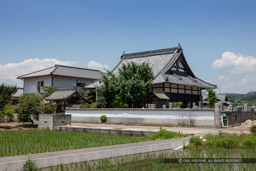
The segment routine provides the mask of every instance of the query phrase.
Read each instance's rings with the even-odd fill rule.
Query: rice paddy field
[[[99,134],[80,132],[57,132],[46,130],[31,130],[27,131],[0,131],[0,157],[5,157],[10,156],[40,153],[57,151],[79,149],[84,148],[104,146],[121,144],[132,143],[147,141],[148,139],[144,137],[134,137],[118,135],[113,135]]]
[[[173,132],[168,131],[163,129],[155,134],[152,134],[147,137],[139,137],[122,135],[100,134],[96,133],[78,132],[66,132],[50,131],[46,129],[41,130],[15,131],[0,131],[0,157],[4,157],[11,156],[31,154],[48,152],[68,150],[87,148],[94,147],[114,145],[121,144],[135,143],[139,142],[166,139],[181,138],[189,135]]]
[[[215,149],[189,149],[149,154],[143,154],[131,157],[125,157],[113,159],[107,159],[98,161],[90,162],[76,163],[68,165],[62,165],[55,167],[51,167],[47,169],[43,169],[43,171],[83,171],[87,170],[118,171],[162,171],[166,170],[183,171],[218,171],[222,170],[231,171],[254,171],[256,167],[256,163],[174,163],[166,162],[165,159],[174,158],[223,158],[256,158],[256,151],[248,149],[233,149],[217,148]]]
[[[219,135],[206,135],[202,138],[198,137],[194,137],[190,139],[190,144],[182,150],[174,151],[169,151],[138,155],[134,156],[128,156],[119,158],[111,159],[107,159],[98,161],[90,162],[77,163],[63,166],[63,165],[55,167],[48,168],[48,170],[54,171],[61,170],[70,170],[74,171],[91,170],[109,170],[120,171],[118,170],[127,171],[139,171],[144,170],[148,171],[152,170],[156,171],[169,170],[180,171],[178,170],[190,171],[188,170],[195,171],[195,170],[210,171],[228,170],[249,171],[256,170],[256,136],[252,135],[232,135],[224,134],[220,133]],[[255,163],[236,163],[232,162],[226,163],[187,163],[171,162],[170,159],[182,159],[183,161],[188,158],[205,159],[218,159],[220,162],[220,159],[253,159]]]

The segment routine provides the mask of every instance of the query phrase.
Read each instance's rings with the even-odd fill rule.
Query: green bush
[[[173,105],[174,108],[182,108],[180,107],[184,104],[181,102],[174,102]]]
[[[231,137],[226,137],[219,139],[217,142],[217,147],[230,148],[240,147],[239,146],[239,142],[237,138]]]
[[[56,105],[51,103],[47,104],[44,106],[44,108],[43,113],[46,114],[53,114],[54,112],[55,110],[56,112]]]
[[[92,103],[88,104],[90,103],[85,103],[81,104],[80,108],[97,108],[97,103],[93,102],[95,103]]]
[[[30,160],[27,160],[25,164],[23,166],[22,171],[37,171],[37,166],[34,161],[33,161],[29,159]]]
[[[255,135],[256,135],[256,126],[252,126],[250,129],[251,133]]]
[[[151,140],[155,140],[168,139],[172,139],[185,137],[188,135],[184,134],[183,134],[175,132],[169,131],[164,129],[160,129],[159,131],[153,134],[148,135],[147,137]]]
[[[253,150],[256,146],[256,141],[255,137],[246,135],[246,136],[243,137],[242,142],[243,147],[248,148],[252,148]]]
[[[100,119],[102,123],[104,123],[108,120],[107,119],[106,115],[102,115],[101,117],[100,115]]]
[[[201,146],[202,145],[202,141],[199,136],[194,136],[190,138],[189,143],[196,146],[197,147]]]

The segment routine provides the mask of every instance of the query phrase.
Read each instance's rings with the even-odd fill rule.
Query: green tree
[[[215,104],[217,101],[216,93],[211,89],[207,89],[208,95],[207,99],[206,99],[208,102],[207,107],[214,108]]]
[[[151,68],[147,63],[137,64],[133,62],[120,66],[122,67],[118,69],[118,73],[116,75],[111,72],[108,71],[107,74],[102,77],[102,81],[104,85],[98,88],[98,93],[99,97],[104,97],[104,99],[106,103],[106,107],[113,107],[113,103],[116,98],[116,94],[117,95],[121,98],[123,104],[128,104],[130,108],[131,107],[140,107],[140,106],[147,95],[147,94],[149,90],[152,85],[153,77],[154,79],[153,73]]]
[[[113,107],[116,108],[127,108],[128,106],[128,105],[124,103],[119,95],[116,95],[114,100],[113,103]]]
[[[43,94],[42,97],[45,98],[49,96],[57,90],[57,87],[55,86],[43,86],[42,88],[44,92],[47,92]]]
[[[19,100],[18,109],[18,117],[19,121],[21,121],[26,122],[31,121],[33,125],[33,119],[32,121],[31,116],[33,116],[33,118],[38,119],[38,115],[42,112],[42,107],[41,102],[42,98],[36,95],[30,94],[26,94],[22,96],[21,96]]]
[[[97,103],[101,103],[104,107],[112,107],[112,104],[115,98],[115,96],[118,92],[119,89],[118,84],[118,79],[112,72],[108,71],[107,70],[107,74],[103,75],[101,81],[102,79],[103,85],[99,87],[97,87]]]
[[[1,85],[0,86],[0,110],[1,112],[4,108],[6,104],[10,103],[11,99],[11,95],[17,91],[17,90],[16,86],[12,86],[3,84]]]
[[[6,104],[3,110],[4,117],[5,116],[9,117],[8,118],[7,121],[12,121],[13,119],[13,115],[15,111],[16,107],[15,109],[16,106],[13,105],[9,103],[10,104]]]

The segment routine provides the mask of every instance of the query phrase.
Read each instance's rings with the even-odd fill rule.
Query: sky
[[[123,52],[128,53],[174,47],[180,42],[189,65],[196,76],[218,86],[217,93],[245,93],[256,90],[256,9],[256,1],[242,0],[170,0],[122,0],[96,0],[92,1],[80,0],[0,0],[0,82],[16,85],[22,87],[22,81],[16,79],[17,76],[58,64],[98,69],[102,70],[106,69],[110,70],[117,65]]]

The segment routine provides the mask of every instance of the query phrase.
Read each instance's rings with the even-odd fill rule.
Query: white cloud
[[[110,69],[110,66],[106,65],[107,64],[102,64],[95,61],[91,61],[93,60],[89,61],[88,66],[88,68],[92,69],[96,69],[104,71],[104,69]]]
[[[0,63],[0,82],[3,83],[17,85],[20,87],[22,87],[22,81],[15,78],[18,76],[25,74],[42,69],[53,66],[56,64],[65,65],[71,66],[76,64],[76,62],[66,61],[62,61],[52,58],[46,58],[42,59],[36,58],[32,58],[34,59],[27,59],[21,62],[15,63],[9,63],[5,65],[1,65]]]
[[[256,58],[252,56],[245,56],[231,52],[227,51],[223,53],[221,59],[216,59],[212,65],[214,69],[224,69],[228,70],[233,73],[237,74],[242,73],[246,73],[256,71]]]
[[[218,70],[223,74],[218,77],[217,83],[219,87],[220,87],[222,92],[246,93],[250,91],[255,91],[256,89],[256,79],[255,75],[256,69],[256,58],[252,56],[247,56],[227,51],[222,54],[221,59],[216,59],[212,65],[214,69]]]

